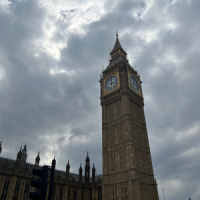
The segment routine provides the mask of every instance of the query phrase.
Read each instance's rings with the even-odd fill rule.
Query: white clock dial
[[[130,84],[132,88],[136,91],[139,91],[139,86],[136,80],[133,76],[130,76],[129,79]]]
[[[112,90],[117,86],[118,80],[117,76],[112,76],[106,81],[105,86],[105,88],[107,91],[111,91]]]

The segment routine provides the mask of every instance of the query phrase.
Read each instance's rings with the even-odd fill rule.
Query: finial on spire
[[[118,31],[116,29],[116,37],[118,37]]]

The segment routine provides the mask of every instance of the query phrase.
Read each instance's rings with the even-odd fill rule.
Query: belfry
[[[154,176],[148,138],[144,112],[144,104],[140,77],[137,71],[129,63],[126,52],[121,45],[118,38],[118,33],[116,33],[116,41],[114,47],[110,53],[110,58],[108,66],[102,73],[100,81],[101,87],[102,124],[102,138],[103,168],[102,197],[103,200],[158,200],[157,184]]]

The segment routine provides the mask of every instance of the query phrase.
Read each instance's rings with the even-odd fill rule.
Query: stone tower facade
[[[140,77],[135,69],[129,65],[126,52],[122,47],[116,33],[116,42],[113,49],[110,53],[110,61],[108,66],[102,73],[100,81],[101,87],[102,124],[102,134],[103,172],[102,195],[102,200],[158,200],[157,184],[154,177],[148,138],[144,112],[144,104]]]

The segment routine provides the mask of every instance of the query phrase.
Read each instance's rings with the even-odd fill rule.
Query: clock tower
[[[102,73],[100,81],[101,87],[102,124],[102,140],[103,162],[103,172],[102,195],[102,200],[158,200],[157,184],[154,177],[148,138],[144,112],[144,104],[140,77],[136,70],[131,67],[128,61],[126,52],[122,47],[116,33],[116,41],[114,47],[110,53],[110,60],[108,66]]]

